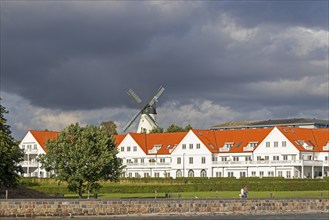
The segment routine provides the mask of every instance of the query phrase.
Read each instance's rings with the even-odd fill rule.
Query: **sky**
[[[117,124],[119,133],[128,121],[140,109],[126,93],[131,87],[145,103],[162,84],[166,89],[157,102],[157,121],[161,127],[166,128],[173,123],[183,127],[190,123],[193,128],[204,129],[223,122],[293,118],[314,118],[328,120],[329,96],[329,68],[328,59],[329,35],[328,14],[329,8],[327,0],[287,0],[267,1],[263,0],[211,1],[86,1],[69,0],[51,1],[37,1],[1,0],[0,5],[1,62],[0,91],[1,103],[9,112],[5,116],[15,139],[22,139],[28,130],[60,130],[73,123],[98,125],[104,121],[113,121]],[[136,122],[128,131],[134,132],[137,128]]]

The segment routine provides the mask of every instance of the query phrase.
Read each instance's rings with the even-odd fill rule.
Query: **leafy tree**
[[[185,126],[184,131],[188,131],[194,128],[189,124]]]
[[[167,132],[181,132],[188,131],[193,128],[192,127],[190,124],[189,124],[183,128],[175,124],[170,125],[167,129]]]
[[[163,131],[163,128],[159,127],[155,127],[149,132],[152,133],[163,133],[164,129]]]
[[[72,124],[66,128],[58,135],[56,139],[48,140],[46,143],[46,147],[47,153],[44,155],[40,155],[39,160],[47,171],[54,171],[56,179],[61,182],[67,182],[69,191],[76,192],[81,199],[84,192],[96,192],[101,187],[98,181],[118,181],[120,175],[122,170],[122,161],[115,155],[118,153],[113,140],[108,134],[106,128],[89,125],[81,128],[79,124]]]
[[[11,134],[10,126],[6,124],[7,120],[3,115],[9,112],[5,110],[5,107],[0,104],[0,186],[4,186],[9,187],[17,185],[19,178],[18,172],[23,173],[23,169],[19,163],[23,160],[24,154],[23,150],[19,148],[19,145],[17,141],[15,141]]]
[[[103,126],[104,128],[108,133],[110,136],[115,135],[119,134],[118,133],[116,129],[117,129],[117,125],[112,121],[107,121],[103,122],[100,124],[102,128]]]

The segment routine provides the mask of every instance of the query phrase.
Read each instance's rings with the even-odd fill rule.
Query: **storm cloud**
[[[159,103],[159,111],[163,109],[161,121],[169,123],[189,123],[197,127],[209,127],[219,120],[282,118],[298,116],[323,118],[327,117],[328,101],[328,1],[3,1],[1,5],[1,91],[20,97],[35,108],[61,112],[98,111],[105,109],[118,109],[128,115],[110,116],[120,124],[128,120],[135,110],[135,105],[126,94],[128,88],[132,88],[146,101],[160,85],[164,85],[166,90]],[[89,116],[72,117],[86,123],[103,119]],[[182,121],[169,113],[174,111],[180,116],[179,110],[187,114]],[[218,109],[218,118],[212,113],[212,109]],[[190,108],[190,116],[186,112],[186,108]],[[204,110],[201,106],[209,106]],[[10,100],[3,100],[9,104]]]

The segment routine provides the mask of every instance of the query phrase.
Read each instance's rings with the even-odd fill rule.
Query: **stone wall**
[[[7,200],[0,200],[0,217],[26,217],[49,216],[94,216],[117,215],[139,215],[143,214],[148,215],[158,214],[161,215],[190,215],[199,214],[199,215],[212,213],[215,214],[254,214],[277,213],[318,213],[323,212],[329,214],[329,199],[249,199],[245,200],[239,199],[114,199],[108,200],[92,199],[88,200],[64,199],[51,199],[19,200],[9,199]]]

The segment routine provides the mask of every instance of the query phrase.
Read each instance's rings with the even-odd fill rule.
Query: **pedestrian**
[[[244,186],[243,191],[243,198],[247,198],[248,194],[248,190],[247,186]]]

